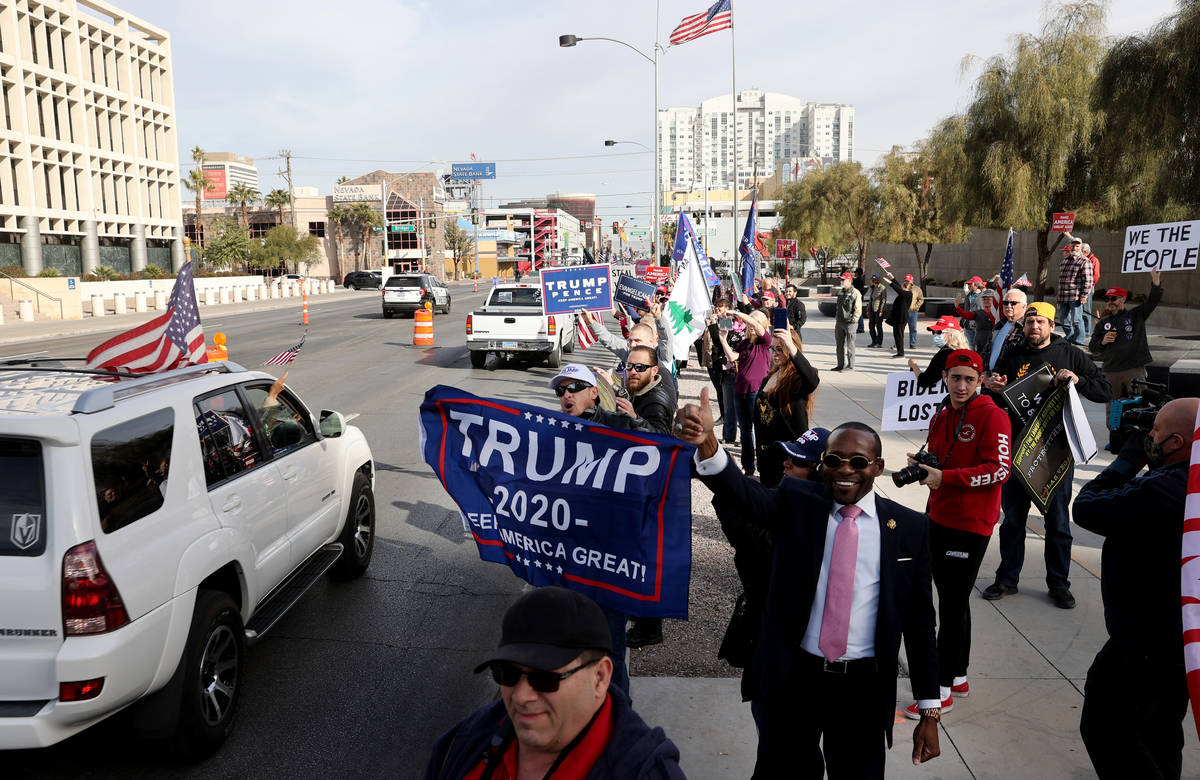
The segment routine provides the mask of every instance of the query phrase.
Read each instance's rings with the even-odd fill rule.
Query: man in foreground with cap
[[[835,371],[854,368],[855,333],[853,329],[862,314],[862,296],[852,285],[854,277],[850,272],[841,274],[841,287],[836,298],[835,321],[835,336],[837,360]]]
[[[886,312],[887,294],[887,288],[880,283],[880,278],[879,274],[873,274],[868,292],[869,297],[868,306],[869,319],[868,324],[871,342],[868,344],[868,348],[883,347],[883,324]]]
[[[425,772],[426,780],[519,780],[525,778],[653,779],[685,777],[679,767],[679,751],[660,728],[650,728],[631,708],[627,698],[610,683],[613,670],[609,630],[600,608],[585,596],[560,587],[542,587],[525,593],[505,613],[498,650],[475,669],[476,674],[488,668],[500,688],[501,700],[483,707],[442,735],[436,743]]]
[[[1019,437],[1027,418],[1002,400],[1001,393],[1006,386],[1048,365],[1056,383],[1072,382],[1082,397],[1099,404],[1111,399],[1111,386],[1092,360],[1077,347],[1053,334],[1055,307],[1047,302],[1036,302],[1028,305],[1024,320],[1024,342],[1005,351],[993,372],[986,380],[986,386],[1001,406],[1008,408],[1013,436]],[[1056,606],[1065,609],[1075,608],[1075,600],[1070,591],[1069,571],[1072,540],[1069,511],[1074,465],[1068,468],[1060,486],[1051,497],[1044,516],[1046,533],[1044,551],[1049,596]],[[996,600],[1018,592],[1018,582],[1024,559],[1026,528],[1031,498],[1019,479],[1011,479],[1002,488],[1001,501],[1004,515],[1000,530],[1001,561],[992,584],[983,591],[986,600]]]
[[[970,597],[993,530],[1000,518],[1002,486],[1010,475],[1011,425],[1007,414],[988,396],[978,395],[983,371],[982,358],[973,350],[957,349],[947,355],[942,377],[949,391],[931,421],[926,446],[940,466],[922,466],[924,474],[919,483],[930,489],[928,504],[933,580],[938,592],[938,671],[942,714],[954,707],[954,698],[969,696],[968,670],[971,644]],[[906,716],[915,720],[920,717],[916,703],[905,709]],[[909,466],[916,464],[913,454],[909,453]]]
[[[1147,301],[1133,309],[1126,309],[1127,291],[1118,287],[1109,287],[1105,293],[1106,306],[1091,337],[1089,351],[1103,360],[1103,373],[1111,385],[1113,399],[1133,397],[1132,380],[1146,380],[1146,368],[1153,360],[1147,343],[1146,320],[1162,300],[1163,292],[1159,271],[1151,271],[1151,288]]]
[[[1085,346],[1087,335],[1083,321],[1083,309],[1089,302],[1088,294],[1092,284],[1093,274],[1092,264],[1082,250],[1082,240],[1076,236],[1070,240],[1069,251],[1061,260],[1057,297],[1059,320],[1064,332],[1066,340],[1078,346]]]

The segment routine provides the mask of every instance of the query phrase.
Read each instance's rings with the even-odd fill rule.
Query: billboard
[[[451,178],[458,180],[496,179],[496,167],[495,163],[478,162],[470,162],[468,163],[453,163],[451,166]]]
[[[383,203],[383,184],[338,184],[333,187],[332,196],[334,203],[352,203],[356,202]]]
[[[209,166],[205,165],[202,170],[208,182],[208,188],[206,189],[203,198],[209,200],[220,200],[226,198],[228,191],[227,172],[224,166]]]

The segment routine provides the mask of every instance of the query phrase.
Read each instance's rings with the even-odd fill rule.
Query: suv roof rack
[[[157,388],[192,378],[198,375],[214,372],[228,373],[243,372],[247,370],[239,364],[228,361],[215,361],[186,366],[166,372],[144,375],[84,391],[77,399],[72,410],[75,413],[89,414],[98,412],[112,407],[117,400],[141,394]]]

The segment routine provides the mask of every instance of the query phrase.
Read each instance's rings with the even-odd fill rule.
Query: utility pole
[[[279,156],[285,160],[286,166],[286,171],[277,172],[285,176],[288,186],[290,217],[291,226],[297,230],[294,200],[294,191],[291,158],[293,153],[289,150],[284,149],[279,152]]]

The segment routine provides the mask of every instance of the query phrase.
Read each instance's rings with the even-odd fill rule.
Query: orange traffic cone
[[[302,292],[302,325],[309,326],[309,316],[307,300],[307,292]]]
[[[473,288],[473,292],[478,292],[478,280],[477,276],[474,280]]]
[[[433,314],[431,304],[427,303],[423,307],[414,312],[414,331],[413,342],[414,346],[434,346]]]

